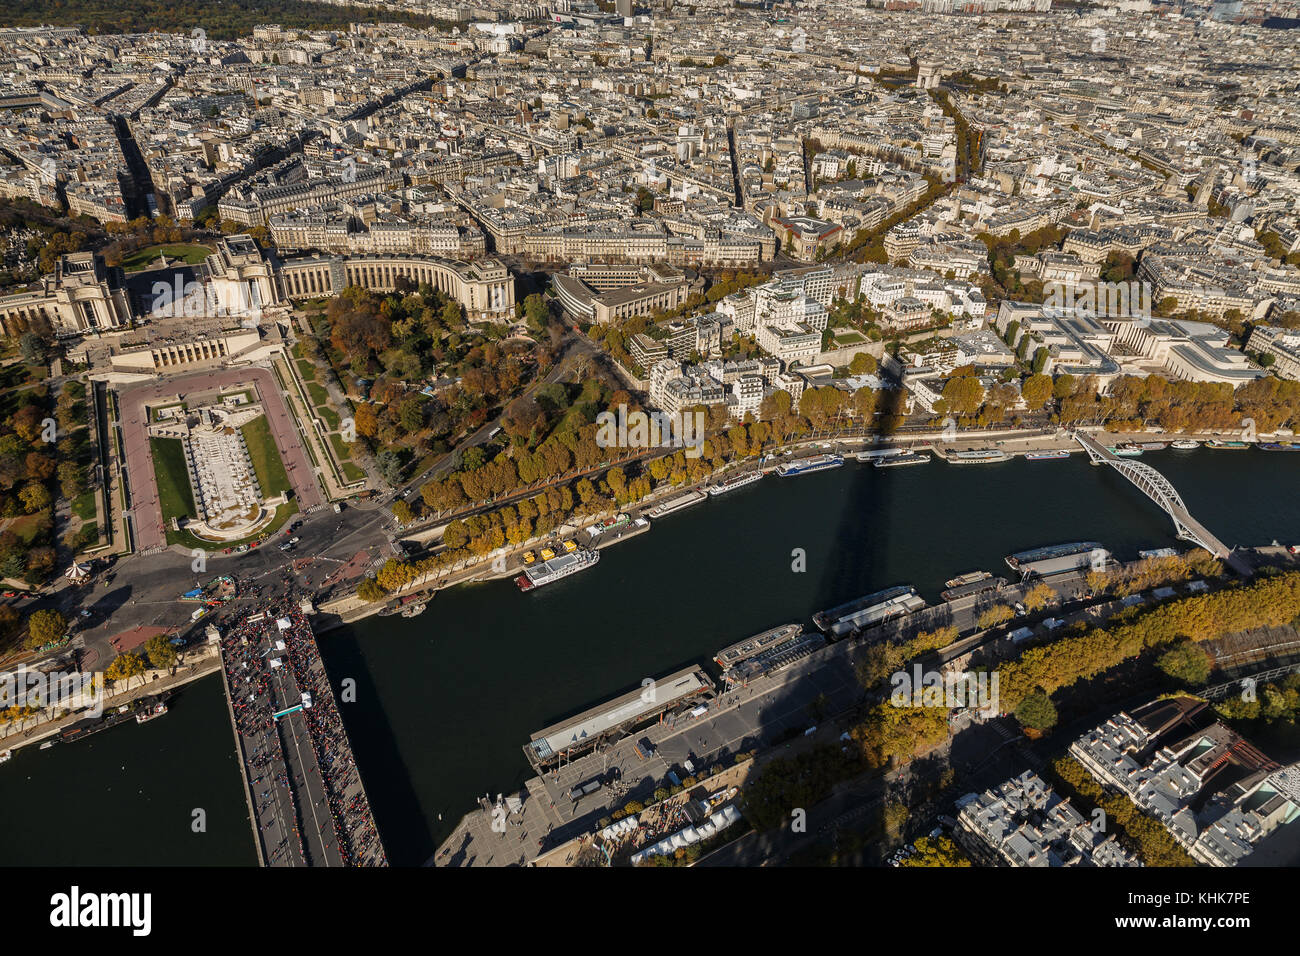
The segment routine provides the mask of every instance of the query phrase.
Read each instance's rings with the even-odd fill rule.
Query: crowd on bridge
[[[328,804],[329,829],[322,827],[320,842],[328,857],[333,848],[344,865],[379,866],[388,865],[309,622],[300,610],[275,606],[280,602],[266,602],[247,617],[227,627],[220,639],[222,663],[238,734],[243,741],[249,788],[267,864],[312,861],[299,826],[323,804]],[[282,733],[293,733],[280,722],[288,717],[287,710],[303,719],[315,764],[291,776]],[[272,842],[281,823],[274,818],[263,823],[264,814],[275,809],[280,793],[287,794],[292,805],[288,823],[290,833],[280,832],[278,842]],[[305,774],[318,774],[325,796],[310,806]],[[277,701],[277,688],[284,696]]]
[[[334,825],[339,852],[345,865],[382,866],[387,863],[335,701],[310,625],[301,611],[294,609],[283,614],[292,625],[280,635],[286,645],[288,662],[300,690],[312,696],[313,706],[303,711]]]

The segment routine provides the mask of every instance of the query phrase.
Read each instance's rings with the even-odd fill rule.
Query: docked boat
[[[963,586],[982,581],[987,580],[993,577],[991,573],[986,571],[981,570],[960,575],[945,582],[945,587],[951,588]]]
[[[1143,448],[1134,442],[1123,442],[1111,448],[1110,451],[1118,457],[1140,457],[1143,453]]]
[[[51,743],[51,747],[55,741],[62,742],[77,741],[135,718],[138,722],[142,712],[148,715],[159,705],[164,706],[169,695],[165,693],[160,695],[151,695],[121,706],[110,712],[98,716],[84,718],[62,728]],[[146,720],[153,717],[146,716]]]
[[[6,749],[0,752],[0,764],[5,763],[12,759],[13,753],[12,749]]]
[[[1143,442],[1138,444],[1138,447],[1145,451],[1161,451],[1166,449],[1169,447],[1168,443],[1156,441],[1152,442]]]
[[[705,492],[698,489],[693,489],[685,494],[662,503],[651,509],[648,513],[651,518],[659,518],[671,513],[702,502],[708,497]]]
[[[1262,443],[1258,445],[1261,450],[1287,452],[1300,451],[1300,445],[1293,444],[1289,442],[1271,442],[1269,443]]]
[[[1248,443],[1241,441],[1229,441],[1214,439],[1205,442],[1207,448],[1222,450],[1243,450],[1249,447]]]
[[[904,454],[904,450],[896,447],[885,447],[887,448],[866,449],[855,454],[854,457],[858,462],[871,462],[890,457]]]
[[[527,592],[591,567],[600,560],[600,551],[583,549],[555,556],[534,567],[527,568],[514,581],[521,590]]]
[[[725,670],[733,667],[745,660],[778,646],[783,642],[799,635],[803,632],[803,625],[796,623],[791,623],[773,628],[747,638],[717,652],[714,659],[717,664]]]
[[[795,662],[826,646],[826,637],[817,633],[805,633],[801,624],[788,624],[761,633],[720,651],[715,656],[715,661],[723,668],[722,676],[725,687],[743,685],[769,671]]]
[[[1145,560],[1176,557],[1179,553],[1175,548],[1160,548],[1158,549],[1140,550],[1138,553],[1139,558]]]
[[[630,520],[630,516],[626,513],[621,512],[615,516],[603,520],[592,526],[587,529],[589,537],[593,540],[599,536],[608,532],[616,530],[626,525]]]
[[[159,700],[153,706],[137,712],[135,720],[139,724],[144,724],[168,712],[168,707],[165,701]]]
[[[423,602],[419,602],[408,606],[402,609],[400,616],[404,618],[412,618],[421,614],[426,610],[427,604]]]
[[[712,496],[719,496],[753,483],[761,479],[764,475],[760,470],[743,474],[734,475],[715,484],[708,489],[708,494]]]
[[[841,637],[855,629],[870,626],[900,615],[910,613],[926,605],[913,586],[900,585],[869,594],[841,605],[813,614],[813,622],[818,628],[833,638]]]
[[[957,464],[1005,462],[1010,458],[1003,450],[993,448],[949,452],[946,457],[947,462]]]
[[[925,453],[907,452],[877,459],[873,467],[882,468],[927,463],[930,459],[930,455]]]
[[[1048,575],[1082,568],[1091,564],[1095,555],[1108,559],[1109,555],[1099,542],[1071,542],[1062,544],[1031,549],[1006,556],[1005,561],[1011,569],[1025,575]]]
[[[1171,448],[1181,450],[1190,450],[1200,448],[1200,442],[1195,440],[1187,439],[1180,439],[1171,442]]]
[[[946,602],[950,602],[978,595],[999,591],[1008,584],[1007,579],[995,577],[987,572],[976,572],[978,576],[966,575],[961,576],[948,582],[948,586],[940,594],[941,599]]]
[[[784,464],[775,469],[779,477],[791,477],[839,467],[844,464],[844,457],[833,454],[821,454],[802,460]]]
[[[1056,450],[1036,451],[1027,451],[1023,453],[1023,457],[1027,460],[1045,460],[1064,459],[1070,457],[1070,451],[1063,449]]]

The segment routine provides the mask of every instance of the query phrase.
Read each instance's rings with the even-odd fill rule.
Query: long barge
[[[1006,579],[994,576],[988,572],[981,571],[957,577],[948,581],[944,590],[940,592],[941,599],[946,602],[950,602],[981,594],[999,591],[1009,583]]]
[[[1110,554],[1099,542],[1072,542],[1032,549],[1006,556],[1005,561],[1010,568],[1024,576],[1036,575],[1042,576],[1076,570],[1091,565],[1096,557],[1105,562],[1109,561]]]
[[[169,691],[159,694],[143,696],[100,716],[83,718],[61,729],[56,739],[60,743],[79,741],[109,728],[131,721],[142,723],[166,712],[166,702],[172,695]],[[145,720],[139,720],[140,716],[144,716]]]
[[[708,495],[699,489],[693,489],[687,493],[662,503],[651,509],[647,514],[652,518],[659,518],[699,503],[707,499]]]
[[[777,467],[776,472],[780,477],[792,477],[838,467],[844,465],[844,457],[833,454],[820,454],[803,460],[784,464]]]
[[[911,452],[907,452],[877,459],[874,464],[874,468],[883,468],[904,466],[930,462],[930,455],[925,453]]]
[[[726,658],[735,661],[724,668],[722,675],[724,686],[742,685],[753,679],[802,659],[826,646],[826,637],[818,633],[805,633],[801,625],[795,624],[772,629],[717,653],[715,660],[720,663]]]
[[[708,489],[708,494],[712,496],[720,496],[760,480],[763,476],[763,471],[756,471],[743,474],[734,475],[715,484]]]
[[[955,464],[971,464],[1004,462],[1009,460],[1009,456],[1001,449],[986,448],[963,451],[949,452],[946,456],[947,462]]]
[[[885,448],[865,449],[858,452],[853,456],[857,461],[865,463],[872,462],[906,453],[905,449],[897,447],[883,447]]]
[[[796,622],[772,628],[752,636],[718,651],[713,659],[724,671],[737,665],[744,661],[767,651],[787,640],[802,633],[804,627]]]
[[[527,592],[594,566],[601,559],[599,550],[580,550],[559,554],[533,567],[529,567],[514,580],[521,591]]]
[[[909,585],[899,585],[869,594],[813,615],[813,622],[819,629],[833,638],[841,637],[853,630],[879,623],[890,618],[915,611],[925,606],[915,588]]]
[[[1023,458],[1030,461],[1041,460],[1047,460],[1066,459],[1070,457],[1070,451],[1063,449],[1039,451],[1027,451],[1023,453]]]

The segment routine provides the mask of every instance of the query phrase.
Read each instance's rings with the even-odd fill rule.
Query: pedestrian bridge
[[[1200,546],[1218,558],[1226,560],[1238,573],[1249,574],[1251,570],[1245,561],[1191,515],[1176,489],[1163,474],[1146,464],[1117,456],[1092,437],[1080,431],[1074,431],[1071,436],[1087,452],[1093,464],[1106,464],[1125,477],[1172,518],[1178,537]]]

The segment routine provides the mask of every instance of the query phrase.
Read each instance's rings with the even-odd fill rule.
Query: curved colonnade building
[[[291,301],[339,294],[348,286],[359,286],[380,293],[394,291],[403,278],[416,287],[424,282],[462,304],[470,321],[510,320],[514,316],[515,296],[514,279],[506,265],[490,257],[469,262],[418,255],[309,256],[281,260],[264,252],[250,235],[236,235],[219,239],[216,249],[194,273],[194,281],[201,287],[199,315],[257,317],[267,307],[288,305]],[[154,294],[128,289],[130,283],[119,268],[106,267],[98,254],[79,253],[61,257],[54,273],[43,278],[38,289],[0,297],[0,329],[7,335],[17,335],[44,322],[57,335],[69,337],[117,331],[150,317],[165,317],[170,313]],[[191,306],[177,306],[175,317],[191,315]],[[172,285],[162,281],[154,286],[170,295]]]

